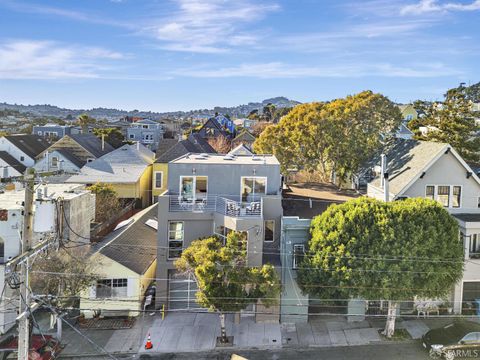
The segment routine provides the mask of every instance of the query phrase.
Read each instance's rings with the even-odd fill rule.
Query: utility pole
[[[21,277],[19,306],[18,331],[18,360],[28,360],[28,356],[30,345],[30,321],[29,317],[30,307],[29,284],[28,269],[29,263],[28,256],[25,262],[21,262]],[[24,220],[21,241],[21,246],[22,254],[30,250],[33,236],[33,211],[34,189],[34,176],[31,172],[32,168],[27,168],[25,177],[26,181],[25,186],[24,215]]]

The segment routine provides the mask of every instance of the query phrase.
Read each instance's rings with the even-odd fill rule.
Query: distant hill
[[[124,116],[134,116],[155,119],[165,119],[169,118],[174,119],[191,116],[198,116],[205,115],[212,116],[217,112],[223,114],[228,114],[233,117],[244,117],[254,110],[258,110],[261,112],[264,106],[270,103],[279,108],[286,107],[292,107],[301,103],[284,97],[275,97],[258,102],[232,107],[216,107],[212,109],[206,109],[187,111],[162,112],[140,111],[136,110],[132,111],[128,111],[117,109],[102,108],[84,109],[67,109],[48,104],[40,105],[20,105],[16,104],[0,103],[0,110],[10,110],[42,117],[54,117],[64,119],[75,118],[80,115],[85,113],[97,119],[117,119]]]

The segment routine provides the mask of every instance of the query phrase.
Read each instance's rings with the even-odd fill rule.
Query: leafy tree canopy
[[[474,112],[472,108],[472,104],[467,93],[467,88],[463,87],[447,90],[443,103],[432,103],[419,101],[415,102],[415,106],[423,114],[419,118],[410,122],[409,127],[416,133],[416,139],[448,143],[454,147],[466,161],[480,162],[480,138],[474,135],[480,131],[480,127],[475,120],[479,115]],[[422,126],[431,126],[430,130],[424,135],[418,130]]]
[[[124,143],[125,139],[122,133],[119,129],[115,128],[96,128],[92,130],[94,134],[95,135],[100,138],[104,136],[106,142],[107,142],[115,148],[117,148],[121,147]]]
[[[322,214],[311,221],[311,236],[305,258],[298,271],[298,280],[303,292],[324,299],[358,297],[375,300],[411,300],[415,295],[424,298],[437,298],[446,295],[463,275],[463,244],[459,239],[458,224],[448,212],[436,201],[418,198],[386,203],[366,197],[349,201],[340,205],[332,205]]]
[[[253,145],[256,153],[272,153],[278,157],[284,171],[290,168],[304,169],[308,171],[320,170],[325,174],[333,169],[341,176],[345,176],[349,171],[356,171],[362,162],[372,155],[379,147],[383,138],[399,126],[401,119],[401,114],[397,106],[382,95],[367,91],[342,99],[338,99],[328,103],[317,102],[298,105],[286,115],[282,117],[278,124],[266,128]]]

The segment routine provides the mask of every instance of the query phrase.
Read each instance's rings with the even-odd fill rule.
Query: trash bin
[[[480,316],[480,299],[476,299],[474,300],[476,309],[476,315],[479,316]]]

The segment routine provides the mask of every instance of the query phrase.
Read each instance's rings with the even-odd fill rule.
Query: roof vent
[[[145,226],[146,225],[154,229],[154,230],[158,230],[158,221],[154,219],[149,219],[145,222]]]
[[[228,154],[224,156],[223,159],[226,160],[235,160],[236,156],[235,158],[235,155],[232,154]]]
[[[206,158],[208,158],[210,156],[206,153],[201,153],[200,156]]]

